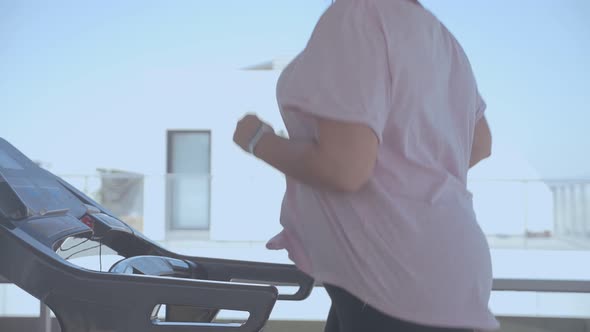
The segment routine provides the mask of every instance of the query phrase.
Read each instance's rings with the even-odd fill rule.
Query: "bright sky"
[[[80,94],[113,85],[124,78],[128,80],[151,68],[197,68],[204,73],[219,68],[237,68],[265,61],[277,56],[292,55],[302,49],[318,17],[329,4],[328,0],[272,0],[180,1],[108,0],[96,2],[66,0],[58,2],[0,0],[0,136],[4,136],[51,112],[56,97]],[[545,177],[590,177],[590,136],[588,132],[590,118],[590,0],[423,0],[424,5],[432,10],[456,35],[463,44],[473,64],[481,90],[489,105],[488,114],[496,141],[519,151]]]

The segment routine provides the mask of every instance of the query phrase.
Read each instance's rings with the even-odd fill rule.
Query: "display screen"
[[[0,150],[0,168],[8,169],[21,170],[24,168],[15,160],[7,154],[4,151]]]

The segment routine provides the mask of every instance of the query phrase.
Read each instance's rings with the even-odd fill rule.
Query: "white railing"
[[[579,238],[586,238],[590,237],[590,180],[555,180],[547,182],[553,193],[554,205],[555,209],[554,214],[555,229],[557,234]]]
[[[590,250],[590,179],[551,179],[547,180],[529,179],[469,179],[468,187],[474,196],[474,206],[481,227],[488,236],[492,248],[534,249],[560,250],[564,249],[579,250]],[[226,197],[223,191],[232,191],[236,188],[215,187],[210,176],[174,174],[162,175],[145,175],[104,172],[96,175],[63,175],[62,178],[101,203],[134,227],[142,230],[145,222],[162,222],[167,230],[176,223],[181,230],[183,225],[191,223],[190,218],[196,218],[192,223],[203,227],[216,224],[215,214],[204,210],[212,208],[209,203],[211,190],[215,190],[218,197]],[[176,201],[171,198],[181,196],[190,196],[191,207],[183,213],[170,213],[173,205],[187,205],[189,200]],[[270,196],[283,195],[283,184],[277,184],[276,192],[264,192]],[[162,218],[155,218],[151,215],[153,211],[162,211]],[[257,183],[263,183],[254,178],[249,180],[255,189]],[[144,206],[144,199],[149,201],[148,206]],[[241,215],[236,215],[236,220],[240,219]],[[161,207],[154,210],[155,204]]]

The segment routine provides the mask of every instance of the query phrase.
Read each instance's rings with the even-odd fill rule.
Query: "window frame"
[[[165,197],[165,223],[167,238],[180,239],[204,240],[208,239],[211,227],[212,193],[211,182],[212,166],[212,130],[208,129],[167,129],[166,134],[166,169],[165,188],[166,192]],[[172,192],[171,184],[169,180],[169,176],[174,173],[172,172],[173,164],[172,157],[173,139],[176,134],[204,134],[208,135],[209,141],[208,151],[209,161],[209,174],[208,200],[207,204],[208,212],[208,221],[207,228],[191,228],[174,226],[172,219],[172,212],[171,208],[173,200],[171,196]]]

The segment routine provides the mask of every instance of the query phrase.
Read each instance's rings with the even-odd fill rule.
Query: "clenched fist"
[[[261,126],[266,126],[268,129],[268,131],[273,131],[271,126],[261,120],[254,114],[247,114],[237,123],[233,138],[233,141],[243,149],[248,152],[248,146],[250,142],[256,134],[258,130]]]

